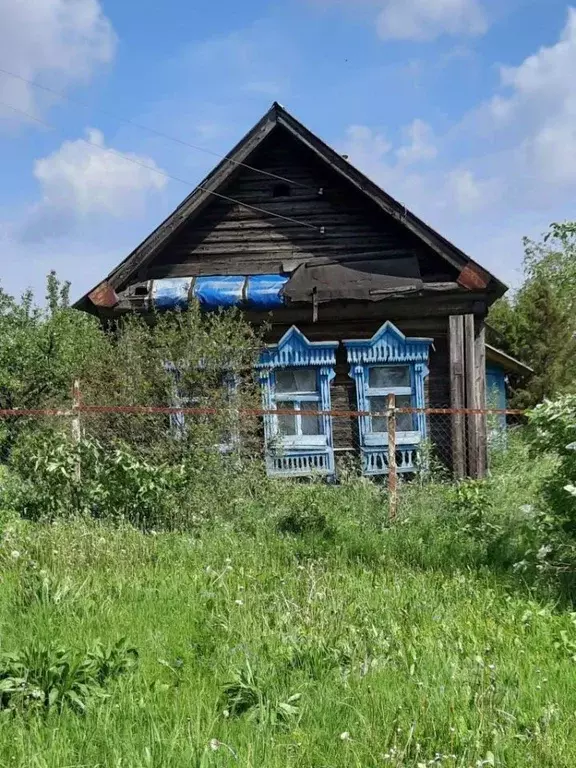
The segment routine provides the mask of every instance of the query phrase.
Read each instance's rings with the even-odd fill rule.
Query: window
[[[276,371],[275,376],[275,396],[277,408],[284,411],[294,411],[293,415],[289,413],[281,414],[277,416],[278,433],[283,437],[298,437],[305,438],[309,436],[317,436],[322,434],[320,417],[311,412],[319,412],[320,394],[318,389],[317,372],[313,369],[288,369]]]
[[[394,366],[376,366],[368,368],[368,381],[367,398],[370,412],[378,415],[371,416],[371,433],[388,433],[388,420],[386,414],[388,406],[388,396],[393,393],[395,397],[396,408],[410,408],[415,407],[412,387],[410,366]],[[397,432],[412,432],[414,428],[414,415],[407,413],[399,413],[396,417],[396,426]]]
[[[232,451],[237,445],[239,440],[239,433],[238,414],[235,408],[235,401],[237,397],[239,384],[239,377],[230,371],[223,371],[217,376],[218,384],[223,389],[223,407],[229,406],[231,415],[223,421],[219,418],[217,426],[218,435],[215,446],[220,452],[225,453]],[[170,402],[171,407],[187,409],[209,407],[215,404],[211,401],[207,402],[207,393],[199,386],[182,374],[182,370],[171,363],[166,363],[165,368],[170,375],[172,383]],[[175,439],[182,440],[186,438],[187,432],[187,415],[182,412],[170,413],[170,431]],[[209,428],[215,426],[210,416],[194,415],[191,418]]]
[[[326,412],[331,410],[330,384],[334,376],[335,354],[339,342],[310,342],[296,327],[292,327],[283,337],[278,344],[270,346],[263,352],[258,365],[264,409],[271,412],[264,416],[267,470],[269,474],[279,476],[306,476],[314,474],[332,475],[334,471],[334,458],[332,440],[332,419]]]
[[[391,323],[387,321],[371,339],[345,341],[351,376],[355,383],[358,409],[368,414],[359,418],[359,434],[364,474],[372,475],[381,474],[388,472],[388,422],[387,413],[389,395],[394,394],[396,407],[421,409],[425,407],[424,381],[428,373],[427,363],[432,339],[424,338],[407,338]],[[422,413],[397,413],[396,418],[396,441],[399,451],[399,471],[409,472],[414,471],[418,450],[427,433],[426,416]]]

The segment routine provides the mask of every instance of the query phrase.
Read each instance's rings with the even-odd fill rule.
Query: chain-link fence
[[[96,444],[105,455],[121,448],[148,464],[200,466],[208,473],[217,465],[232,466],[260,465],[269,475],[287,478],[323,476],[333,481],[351,473],[364,475],[388,486],[393,515],[398,482],[422,475],[445,480],[484,476],[490,469],[492,462],[506,452],[513,436],[525,423],[523,411],[490,409],[478,410],[456,410],[448,408],[417,409],[397,406],[393,394],[386,399],[384,410],[369,412],[335,410],[328,412],[289,408],[269,410],[246,407],[232,400],[215,404],[199,402],[189,406],[95,405],[83,401],[80,385],[75,383],[71,404],[63,408],[0,411],[0,461],[9,465],[34,447],[36,452],[56,437],[72,445]],[[76,458],[81,473],[81,455]]]

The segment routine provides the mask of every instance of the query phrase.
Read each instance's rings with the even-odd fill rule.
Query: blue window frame
[[[332,436],[332,419],[327,413],[331,408],[330,386],[334,376],[335,359],[338,341],[311,342],[294,325],[282,338],[278,344],[269,346],[262,354],[258,366],[264,409],[272,412],[264,417],[267,472],[275,476],[306,476],[315,474],[330,475],[334,474],[334,456]]]
[[[220,374],[220,384],[224,390],[225,400],[231,410],[230,427],[225,429],[224,433],[220,435],[220,441],[215,444],[215,448],[222,453],[230,453],[239,445],[239,426],[235,402],[240,382],[239,376],[231,371],[226,370]],[[172,382],[170,404],[171,408],[193,408],[202,406],[201,398],[195,395],[192,389],[183,381],[182,368],[177,366],[170,362],[164,364],[165,369],[169,374]],[[186,435],[186,414],[182,412],[170,413],[170,431],[175,439],[184,439]]]
[[[408,338],[388,320],[370,340],[344,340],[350,369],[350,376],[354,379],[359,410],[367,414],[359,418],[359,434],[363,472],[369,476],[388,473],[388,432],[386,412],[389,394],[394,394],[397,408],[425,408],[425,393],[424,384],[428,371],[429,350],[434,340],[427,338]],[[427,422],[424,414],[398,413],[396,419],[397,464],[400,472],[410,472],[416,469],[418,449],[427,434]]]

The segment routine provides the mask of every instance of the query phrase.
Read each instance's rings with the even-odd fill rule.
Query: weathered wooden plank
[[[475,409],[480,407],[478,396],[476,362],[475,320],[473,314],[467,314],[464,318],[464,332],[466,383],[466,408]],[[479,445],[478,422],[476,416],[467,416],[468,475],[474,479],[479,477]]]
[[[224,219],[220,216],[203,216],[199,225],[190,230],[195,235],[199,233],[210,234],[213,229],[213,225],[217,224],[220,230],[224,231],[228,230],[255,231],[262,229],[274,229],[279,228],[286,230],[301,229],[297,223],[281,221],[271,217],[267,218],[255,215],[245,216],[241,215],[241,211],[237,211],[237,215],[227,215]],[[306,214],[306,221],[313,224],[331,226],[362,226],[370,230],[370,225],[365,221],[361,211],[355,213],[345,210],[338,212],[321,212],[312,207]]]
[[[307,188],[292,185],[290,197],[273,197],[274,180],[244,168],[239,169],[227,185],[225,193],[243,203],[249,203],[263,209],[269,213],[247,209],[236,203],[215,199],[173,237],[148,265],[148,276],[154,278],[192,274],[208,274],[204,269],[189,271],[179,265],[216,261],[242,264],[266,259],[276,263],[285,257],[340,258],[368,253],[381,259],[398,252],[417,256],[423,276],[434,273],[442,281],[455,281],[459,273],[404,228],[401,222],[389,216],[317,159],[315,155],[284,132],[270,137],[250,159],[250,164],[269,172],[278,173],[296,181],[306,179]],[[269,215],[276,214],[299,220],[316,228],[310,228]],[[240,266],[235,272],[245,272]],[[230,273],[225,266],[222,273]],[[323,195],[317,192],[322,187]]]
[[[486,383],[486,356],[485,327],[484,322],[477,324],[475,343],[475,362],[476,366],[475,373],[478,408],[487,408]],[[485,477],[487,469],[487,419],[486,415],[478,415],[476,419],[477,459],[478,463],[477,465],[478,477]]]
[[[462,316],[450,316],[449,321],[450,376],[450,403],[452,409],[463,409],[465,405],[465,382],[464,371],[465,367],[464,344],[464,322]],[[452,461],[454,474],[458,478],[463,478],[466,474],[466,456],[465,423],[463,415],[453,415],[452,420]]]
[[[251,233],[243,231],[225,233],[218,230],[204,237],[193,238],[178,245],[190,248],[190,253],[209,253],[215,250],[243,248],[248,245],[253,249],[280,246],[299,248],[301,243],[312,243],[317,242],[325,247],[333,247],[342,249],[348,247],[350,241],[358,241],[365,249],[381,247],[385,248],[388,243],[392,249],[397,249],[398,245],[395,241],[386,239],[372,233],[362,234],[359,230],[353,231],[345,229],[339,230],[326,229],[324,233],[318,231],[313,238],[310,233],[302,229],[296,229],[290,232],[289,237],[283,229],[269,229]]]

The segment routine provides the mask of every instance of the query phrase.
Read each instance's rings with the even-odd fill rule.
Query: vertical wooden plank
[[[388,441],[388,457],[389,471],[388,478],[389,500],[389,516],[391,520],[395,520],[397,513],[397,474],[396,451],[396,418],[395,395],[391,393],[388,397],[387,407]]]
[[[80,412],[81,400],[80,383],[78,379],[75,379],[73,383],[72,400],[72,408],[74,415],[72,419],[71,429],[72,435],[72,441],[77,444],[81,439],[81,429]]]
[[[76,378],[73,383],[73,390],[72,394],[73,398],[72,405],[72,410],[74,414],[71,426],[73,444],[79,445],[82,437],[82,432],[80,415],[81,399],[80,381]],[[74,471],[75,473],[75,479],[77,483],[81,483],[81,463],[79,453],[78,455]]]
[[[482,321],[477,329],[475,340],[476,389],[476,394],[478,405],[477,407],[483,409],[487,408],[486,380],[486,356],[485,333],[485,326]],[[478,477],[482,478],[486,476],[488,459],[487,452],[487,417],[485,413],[476,417],[477,461],[477,469]]]
[[[464,316],[465,373],[466,385],[466,408],[475,409],[479,407],[477,392],[477,384],[475,356],[476,352],[474,315],[469,314]],[[466,415],[468,452],[468,475],[473,478],[479,477],[478,456],[479,441],[478,436],[478,424],[475,416]]]
[[[464,320],[462,316],[450,316],[449,323],[450,371],[450,387],[451,409],[458,410],[465,408],[464,349]],[[466,475],[466,464],[465,417],[461,414],[453,414],[451,418],[452,442],[452,461],[454,476],[459,479]]]

